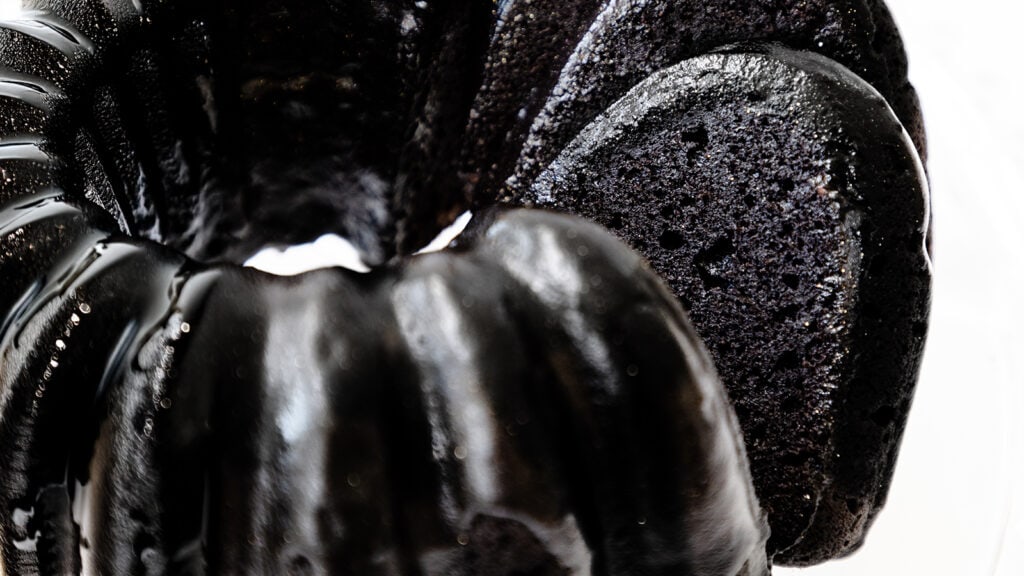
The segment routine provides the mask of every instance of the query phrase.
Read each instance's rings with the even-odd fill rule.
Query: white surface
[[[1019,3],[1006,0],[979,0],[971,3],[921,0],[888,0],[905,40],[910,60],[910,76],[920,95],[928,131],[933,202],[935,278],[931,329],[922,372],[887,507],[881,515],[862,550],[850,558],[803,570],[775,568],[775,576],[845,576],[926,574],[932,576],[1018,576],[1024,574],[1024,419],[1019,414],[1024,405],[1024,311],[1020,296],[1024,242],[1024,116],[1018,111],[1024,96],[1020,24],[1024,13]]]

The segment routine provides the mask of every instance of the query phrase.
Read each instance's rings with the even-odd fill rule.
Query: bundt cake
[[[919,158],[925,151],[920,115],[896,28],[880,0],[772,0],[751,5],[722,0],[510,0],[449,3],[430,0],[224,0],[25,0],[25,12],[0,22],[0,571],[21,574],[625,574],[630,573],[765,574],[774,563],[812,564],[856,549],[885,498],[920,359],[928,309],[927,191]],[[305,242],[329,231],[349,239],[373,270],[367,275],[323,269],[288,280],[237,267],[259,247]],[[408,256],[468,207],[476,213],[468,231],[441,254]],[[540,210],[496,209],[495,203],[577,213],[607,228],[642,256],[637,256],[592,223]]]
[[[425,256],[363,276],[335,268],[287,279],[233,266],[201,266],[154,244],[140,243],[91,226],[98,219],[67,196],[53,194],[3,210],[5,248],[24,256],[63,253],[46,280],[23,274],[4,286],[5,303],[23,295],[3,329],[3,383],[0,412],[0,556],[8,574],[540,574],[657,572],[765,575],[767,527],[756,502],[735,417],[712,366],[676,301],[639,257],[598,226],[547,212],[512,211],[481,219],[457,251]],[[56,228],[61,238],[47,245],[42,238]]]

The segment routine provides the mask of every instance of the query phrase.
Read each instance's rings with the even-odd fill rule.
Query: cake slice
[[[581,132],[534,182],[525,198],[529,203],[580,214],[607,226],[644,254],[682,301],[713,356],[740,417],[760,501],[768,512],[772,531],[770,550],[778,563],[810,564],[855,550],[885,498],[918,370],[926,328],[931,273],[923,242],[928,219],[925,181],[916,149],[886,101],[860,77],[823,56],[771,45],[738,47],[692,59],[648,77]]]
[[[736,2],[732,0],[575,0],[552,6],[545,0],[512,0],[500,3],[498,24],[492,36],[482,88],[476,97],[465,146],[466,169],[474,201],[484,205],[499,197],[516,197],[528,189],[534,178],[589,122],[653,72],[728,44],[745,41],[779,42],[796,49],[814,51],[840,62],[877,89],[889,102],[924,156],[925,141],[916,94],[907,79],[907,62],[903,44],[889,11],[881,0],[771,0],[763,2]],[[579,21],[585,17],[586,27],[581,31]]]

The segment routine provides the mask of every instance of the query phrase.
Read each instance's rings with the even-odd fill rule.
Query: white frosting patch
[[[13,544],[15,548],[22,552],[35,553],[37,549],[37,542],[40,535],[39,531],[37,529],[31,537],[24,540],[13,540]]]
[[[334,234],[328,234],[320,237],[313,242],[288,247],[284,249],[274,248],[265,248],[248,259],[243,266],[257,269],[280,276],[291,276],[322,268],[339,267],[358,272],[367,272],[371,269],[362,261],[357,250],[349,241]]]
[[[24,531],[34,516],[34,507],[27,510],[15,508],[12,514],[13,525],[20,530]],[[13,539],[12,542],[16,549],[25,552],[36,552],[36,545],[39,535],[38,529],[30,535],[24,539]]]
[[[440,251],[449,245],[457,236],[461,234],[472,219],[472,214],[469,210],[459,215],[453,223],[444,229],[429,243],[415,253],[419,254]]]
[[[312,242],[281,248],[272,247],[264,248],[246,260],[243,266],[253,268],[280,276],[292,276],[319,269],[337,267],[361,273],[369,273],[370,269],[362,260],[357,249],[347,240],[335,234],[326,234]],[[466,228],[472,217],[472,213],[468,211],[463,213],[450,225],[444,229],[428,244],[415,253],[419,254],[439,251],[445,248]]]

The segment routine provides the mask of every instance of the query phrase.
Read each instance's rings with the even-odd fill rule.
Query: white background
[[[804,570],[776,568],[776,576],[902,575],[959,576],[1024,576],[1024,416],[1024,307],[1021,296],[1024,204],[1024,83],[1022,9],[1015,0],[890,0],[889,4],[904,36],[911,64],[910,77],[919,90],[928,129],[933,200],[935,275],[932,326],[921,377],[889,501],[862,550],[851,558]],[[0,0],[0,15],[18,1]]]

